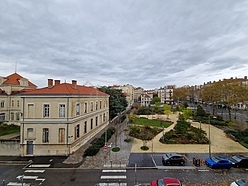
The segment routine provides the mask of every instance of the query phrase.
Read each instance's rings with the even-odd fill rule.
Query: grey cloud
[[[229,0],[213,1],[215,0],[203,1],[194,0],[184,1],[165,1],[159,0],[152,3],[148,0],[142,1],[105,0],[97,2],[87,0],[57,1],[10,1],[4,0],[0,8],[1,13],[0,18],[0,64],[11,63],[18,61],[18,66],[19,73],[30,74],[34,79],[38,76],[57,79],[64,78],[77,79],[81,82],[91,81],[96,84],[122,84],[127,83],[146,88],[153,88],[163,86],[167,84],[176,84],[180,86],[187,84],[201,84],[210,78],[230,76],[230,68],[232,73],[239,75],[245,73],[244,69],[247,69],[248,29],[246,22],[248,15],[247,11],[248,3],[244,0],[237,1]],[[13,72],[12,66],[10,66],[9,74]],[[4,70],[0,75],[8,75]],[[197,78],[197,73],[201,73],[201,78]]]

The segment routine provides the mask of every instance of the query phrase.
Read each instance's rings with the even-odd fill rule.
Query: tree
[[[191,95],[189,89],[190,88],[185,87],[181,87],[179,88],[175,88],[173,91],[173,95],[172,97],[174,101],[175,99],[178,103],[180,101],[184,101],[188,98],[187,97]]]
[[[166,117],[169,118],[169,116],[171,113],[171,109],[170,105],[166,104],[165,103],[163,107],[164,111],[164,114],[168,116]]]
[[[118,89],[114,89],[110,87],[102,86],[104,87],[99,88],[99,90],[110,95],[109,102],[109,113],[110,119],[112,119],[120,113],[125,110],[128,104],[126,98],[122,92],[122,90]]]

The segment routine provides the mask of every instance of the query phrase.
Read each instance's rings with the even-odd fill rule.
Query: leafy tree
[[[152,114],[152,109],[148,107],[141,107],[137,112],[138,115],[148,115]]]
[[[175,88],[173,91],[173,97],[172,95],[173,100],[177,100],[178,102],[180,101],[184,101],[188,98],[187,97],[191,95],[191,94],[188,87],[181,87],[179,88]]]
[[[196,116],[200,116],[203,117],[207,114],[206,113],[202,106],[201,105],[197,105]]]
[[[155,98],[154,96],[151,102],[151,104],[161,103],[161,99],[159,97],[155,96]]]
[[[126,98],[122,92],[122,90],[118,89],[114,89],[110,87],[102,86],[104,87],[99,88],[99,90],[110,95],[109,102],[109,111],[110,119],[112,119],[116,116],[121,112],[125,110],[128,104]]]
[[[171,113],[171,109],[170,105],[166,104],[165,103],[163,107],[164,111],[164,114],[168,116],[166,117],[169,118],[169,116]]]

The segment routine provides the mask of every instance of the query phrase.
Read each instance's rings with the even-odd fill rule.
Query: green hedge
[[[105,136],[106,134],[104,133],[103,133],[100,138],[99,138],[89,147],[85,150],[84,155],[85,156],[92,156],[96,155],[99,151],[105,144]],[[107,131],[107,141],[108,141],[115,132],[115,128],[109,128]]]

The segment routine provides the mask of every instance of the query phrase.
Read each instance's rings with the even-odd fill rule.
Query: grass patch
[[[20,126],[15,125],[11,124],[11,125],[4,124],[0,124],[0,136],[6,135],[18,132],[20,132]]]
[[[158,127],[162,127],[166,128],[170,126],[173,122],[169,121],[164,121],[155,119],[151,120],[146,118],[135,118],[133,122],[134,124],[141,125],[151,126]]]

